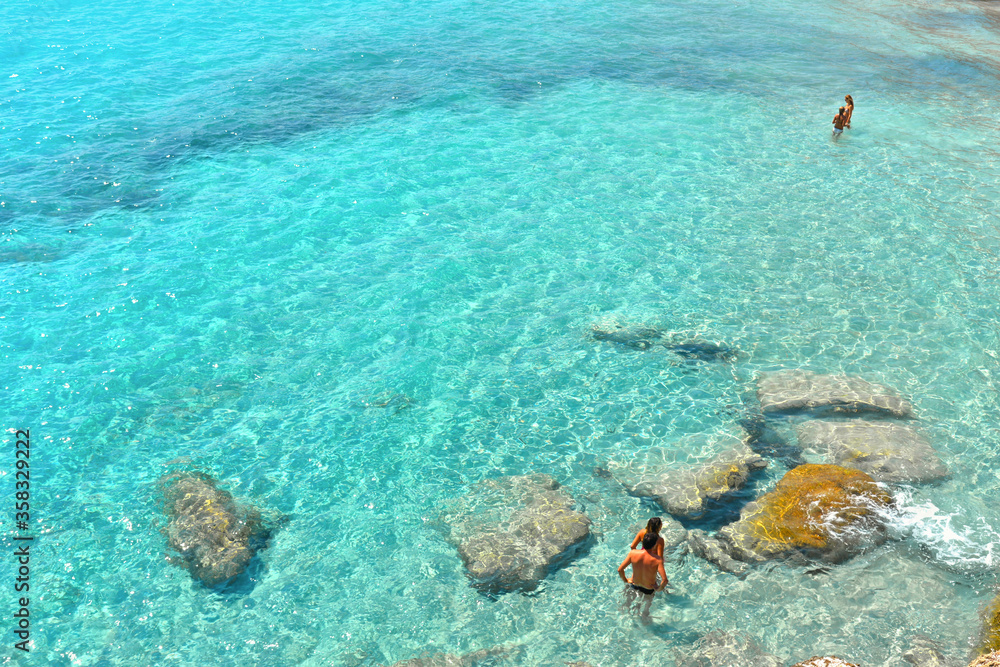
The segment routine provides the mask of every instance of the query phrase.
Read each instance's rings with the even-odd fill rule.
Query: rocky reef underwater
[[[675,450],[652,446],[603,464],[594,473],[617,484],[621,492],[653,503],[664,511],[665,554],[696,556],[735,576],[744,577],[754,567],[773,560],[825,571],[887,541],[889,523],[896,509],[899,486],[931,483],[949,477],[948,467],[919,428],[912,403],[891,387],[857,376],[793,369],[756,373],[745,413],[724,432],[703,435],[711,446],[691,449],[717,452],[705,460],[677,464]],[[546,594],[540,584],[551,572],[585,553],[594,539],[591,519],[580,510],[571,490],[547,474],[528,474],[485,479],[471,484],[466,495],[455,499],[442,510],[440,525],[465,567],[471,585],[485,594]],[[602,323],[592,326],[592,338],[627,351],[647,352],[661,346],[686,361],[735,364],[741,355],[734,347],[704,339],[668,333],[654,327]],[[766,652],[750,638],[717,630],[685,647],[675,647],[670,655],[677,667],[781,667],[786,662]],[[916,667],[1000,667],[1000,595],[984,609],[980,639],[968,661],[949,661],[934,641],[916,642],[902,657]],[[463,655],[434,654],[397,663],[393,667],[447,667],[518,664],[518,648],[509,646]],[[712,530],[685,527],[722,503],[737,504],[738,518]],[[772,488],[747,500],[747,487],[773,460],[789,468]],[[796,663],[794,667],[858,667],[849,657],[817,656]],[[777,434],[772,425],[795,415],[794,444]],[[587,662],[565,662],[576,667],[589,667]]]
[[[163,530],[173,553],[168,557],[173,563],[188,570],[194,580],[211,589],[242,591],[253,587],[250,573],[259,551],[267,547],[273,533],[285,521],[283,517],[262,510],[252,505],[236,501],[228,491],[218,488],[218,482],[203,472],[186,470],[170,473],[161,478],[159,484],[168,523]]]

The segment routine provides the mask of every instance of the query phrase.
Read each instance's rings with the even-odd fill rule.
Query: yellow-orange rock
[[[981,655],[993,652],[1000,652],[1000,595],[997,595],[986,607],[983,611],[983,627],[977,654]]]
[[[726,543],[732,556],[748,562],[798,554],[834,561],[844,560],[862,548],[885,541],[885,531],[881,513],[893,503],[891,497],[864,472],[835,465],[805,464],[792,469],[781,479],[773,490],[744,507],[740,520],[721,529],[717,536]]]
[[[980,656],[971,662],[968,667],[1000,667],[1000,651],[993,651],[995,652]]]

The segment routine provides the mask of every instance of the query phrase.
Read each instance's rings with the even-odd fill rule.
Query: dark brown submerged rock
[[[217,488],[215,480],[201,472],[184,472],[167,475],[160,482],[169,522],[165,530],[171,547],[180,555],[172,560],[190,571],[193,578],[209,587],[220,585],[244,572],[258,548],[266,545],[267,531],[256,508],[236,503],[229,492]]]

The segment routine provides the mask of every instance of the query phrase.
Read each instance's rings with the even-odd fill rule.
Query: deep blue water
[[[21,656],[5,626],[5,657],[19,664],[383,665],[432,652],[462,653],[516,643],[524,665],[672,663],[674,652],[711,630],[743,631],[788,663],[829,652],[869,665],[894,665],[921,634],[959,663],[973,647],[980,609],[993,594],[1000,541],[998,305],[1000,301],[1000,137],[995,104],[1000,72],[1000,17],[988,3],[848,2],[531,2],[176,3],[15,2],[0,7],[0,241],[3,426],[32,432],[34,651]],[[616,572],[635,525],[655,511],[592,471],[649,446],[677,447],[679,459],[710,454],[683,450],[685,437],[731,428],[758,372],[782,368],[851,373],[895,387],[914,401],[920,426],[953,473],[942,483],[898,490],[902,509],[891,542],[817,577],[788,565],[763,566],[741,581],[694,557],[667,563],[678,597],[656,603],[650,627],[618,614]],[[472,589],[438,519],[442,506],[482,478],[542,471],[562,481],[594,521],[595,544],[531,595],[483,596]],[[179,465],[207,471],[236,495],[288,518],[255,566],[253,587],[237,592],[210,592],[170,562],[156,480]],[[724,342],[742,351],[735,365],[685,361],[666,351],[634,352],[592,339],[591,325],[613,319]],[[834,142],[829,123],[846,92],[857,101],[853,127]],[[0,563],[3,606],[13,606],[11,562]],[[0,523],[6,553],[17,533],[5,508]],[[786,471],[776,462],[757,486],[764,491]],[[13,494],[12,458],[0,487]]]

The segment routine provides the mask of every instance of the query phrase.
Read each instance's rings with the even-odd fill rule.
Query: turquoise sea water
[[[430,652],[465,653],[501,645],[522,646],[512,665],[665,663],[712,629],[744,633],[788,663],[831,652],[867,665],[903,665],[902,654],[923,634],[961,665],[978,633],[978,611],[993,595],[1000,555],[1000,336],[1000,155],[996,103],[1000,72],[1000,16],[988,2],[738,2],[465,2],[15,2],[0,7],[0,259],[3,428],[31,428],[33,485],[32,654],[21,655],[4,625],[4,660],[17,664],[384,665]],[[922,428],[953,473],[942,483],[898,490],[901,509],[888,544],[819,575],[786,564],[758,567],[743,581],[691,556],[666,563],[677,596],[656,602],[650,626],[619,614],[617,568],[636,525],[657,512],[593,470],[649,446],[683,449],[685,437],[730,427],[757,372],[783,368],[852,373],[893,386],[913,400]],[[472,589],[438,519],[442,506],[485,477],[544,472],[564,483],[594,521],[595,543],[530,595],[483,596]],[[236,495],[287,516],[246,591],[210,592],[168,561],[157,479],[178,465],[207,471]],[[727,343],[742,351],[735,365],[685,361],[663,349],[639,353],[592,340],[590,326],[608,320],[646,324]],[[847,92],[857,100],[853,128],[832,141],[829,122]],[[13,609],[11,560],[1,560],[0,601]],[[0,519],[5,554],[13,549],[12,507]],[[763,492],[786,471],[777,461],[756,487]],[[12,457],[6,457],[2,498],[13,495]]]

